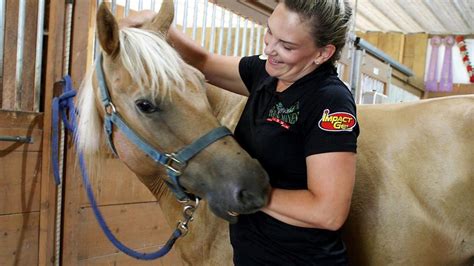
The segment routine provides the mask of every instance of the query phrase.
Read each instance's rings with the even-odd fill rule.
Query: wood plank
[[[116,206],[105,206],[100,208],[103,215],[109,227],[119,240],[127,246],[134,249],[142,249],[150,247],[159,247],[165,244],[171,234],[171,230],[164,218],[158,203],[140,203],[138,204],[132,204]],[[109,241],[105,236],[99,226],[90,208],[82,208],[78,211],[80,221],[79,226],[75,229],[80,233],[78,239],[78,257],[71,262],[79,260],[85,260],[96,257],[101,257],[116,254],[118,251]]]
[[[374,46],[380,49],[381,49],[379,45],[379,40],[381,33],[379,32],[357,32],[357,34],[356,35],[361,38],[368,42]]]
[[[95,7],[95,1],[76,1],[74,7],[72,35],[73,36],[71,46],[71,58],[70,73],[74,88],[78,89],[84,77],[87,70],[90,66],[92,61],[93,43],[95,35],[94,36],[95,30],[92,26],[95,21],[95,16],[96,12]]]
[[[0,156],[0,165],[3,165],[0,169],[0,214],[8,214],[30,212],[35,211],[39,211],[40,196],[41,164],[41,152],[30,152],[26,153],[20,152],[13,152],[5,156]]]
[[[32,213],[27,213],[11,215],[0,215],[0,265],[38,265],[38,233],[39,215],[36,211]]]
[[[170,252],[163,257],[152,261],[148,261],[138,260],[130,257],[123,253],[117,253],[109,255],[102,257],[96,257],[78,261],[78,266],[100,266],[104,265],[127,266],[155,265],[166,266],[179,266],[183,265],[182,262],[177,253],[173,248]],[[153,252],[159,249],[159,246],[154,246],[148,248],[140,249],[140,252],[149,253]]]
[[[425,93],[425,97],[423,98],[433,98],[449,96],[458,95],[465,95],[474,94],[474,84],[454,84],[453,87],[453,91],[451,92],[430,92],[426,91]]]
[[[413,71],[418,78],[423,79],[425,72],[426,52],[428,44],[428,35],[423,33],[419,33],[417,34],[411,34],[405,35],[405,44],[402,63],[406,66],[413,70]]]
[[[112,205],[143,202],[153,202],[157,200],[148,189],[135,175],[132,171],[127,168],[120,160],[110,158],[104,160],[104,164],[98,176],[90,176],[90,181],[94,189],[95,196],[97,201],[100,205]],[[89,206],[89,201],[85,192],[81,194],[81,207]],[[81,179],[79,171],[77,172],[76,179]],[[81,188],[81,193],[85,190]]]
[[[0,156],[4,156],[11,152],[15,151],[30,152],[34,152],[41,151],[42,147],[42,130],[33,129],[33,130],[21,128],[0,128],[0,136],[15,137],[13,136],[28,137],[32,139],[32,143],[17,142],[7,141],[0,141]]]
[[[39,129],[43,129],[43,114],[34,112],[20,112],[16,111],[0,110],[0,126],[3,128],[29,128],[33,126],[37,127]]]
[[[50,156],[45,156],[50,154],[51,122],[51,105],[53,94],[54,83],[62,78],[62,65],[64,37],[65,5],[65,1],[47,1],[45,20],[47,27],[48,34],[45,38],[47,52],[43,64],[45,67],[44,84],[44,111],[43,152],[44,156],[41,169],[42,176],[41,187],[41,205],[38,256],[38,264],[42,266],[45,265],[51,265],[54,260],[54,248],[55,200],[56,196],[55,185],[52,177]]]
[[[388,55],[395,60],[402,63],[403,58],[404,36],[402,33],[389,32],[391,33],[383,33],[379,34],[378,47]]]
[[[31,137],[33,141],[32,143],[27,143],[4,141],[0,141],[0,156],[4,156],[11,152],[16,151],[28,152],[31,151],[40,151],[42,148],[42,130],[43,118],[42,114],[25,112],[5,111],[0,110],[0,136],[8,136],[10,137],[14,136]]]
[[[360,72],[380,81],[384,83],[388,83],[389,80],[391,75],[391,68],[388,64],[381,61],[377,59],[369,54],[365,54],[363,58],[362,63],[360,70]]]

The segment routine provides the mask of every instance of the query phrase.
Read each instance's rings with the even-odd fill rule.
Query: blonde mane
[[[183,91],[189,86],[191,88],[204,89],[204,78],[201,73],[184,62],[174,49],[168,44],[163,36],[155,32],[133,28],[124,28],[120,30],[120,51],[119,55],[123,65],[129,74],[133,82],[140,90],[147,91],[154,99],[167,97],[171,97],[170,91],[177,89]],[[88,159],[88,164],[97,164],[96,157],[101,157],[106,150],[104,146],[105,140],[103,131],[102,120],[99,115],[96,97],[92,82],[94,67],[92,67],[85,77],[80,87],[77,104],[79,113],[78,126],[78,130],[76,138],[78,148]]]

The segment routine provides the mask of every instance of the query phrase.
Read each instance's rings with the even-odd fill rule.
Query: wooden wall
[[[0,111],[0,136],[28,136],[33,138],[33,142],[29,144],[14,142],[0,141],[0,265],[38,265],[38,246],[40,222],[40,189],[42,154],[42,133],[43,127],[41,114],[20,112]]]

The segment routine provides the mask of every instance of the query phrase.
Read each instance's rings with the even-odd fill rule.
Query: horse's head
[[[171,4],[166,1],[160,12],[147,28],[157,29],[154,31],[132,28],[119,29],[117,21],[104,4],[100,6],[97,16],[97,26],[100,45],[102,49],[102,62],[95,62],[102,65],[105,85],[108,89],[112,104],[105,108],[100,90],[100,75],[96,72],[90,75],[89,82],[84,82],[80,91],[79,108],[80,113],[78,139],[79,147],[85,155],[95,153],[103,148],[105,134],[101,128],[108,113],[116,112],[141,140],[163,154],[176,152],[192,143],[200,137],[220,126],[213,114],[207,101],[203,76],[198,71],[186,64],[166,41],[164,36],[173,18],[173,9],[164,9]],[[225,136],[211,143],[187,162],[186,166],[180,169],[179,184],[188,192],[205,199],[215,214],[230,221],[235,221],[234,213],[253,213],[266,204],[268,198],[269,184],[267,175],[256,160],[252,159],[237,143],[232,136]],[[167,181],[166,168],[141,149],[121,130],[113,126],[111,140],[118,156],[141,180],[156,196],[163,183],[163,179]]]

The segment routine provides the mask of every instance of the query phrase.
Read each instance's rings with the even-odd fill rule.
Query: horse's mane
[[[185,90],[188,86],[191,88],[201,89],[205,88],[203,75],[197,70],[185,63],[173,48],[168,44],[163,36],[157,33],[145,30],[133,28],[124,28],[120,30],[120,52],[119,54],[121,62],[130,75],[132,81],[140,90],[148,92],[154,99],[158,100],[157,97],[171,97],[170,91],[173,89]],[[88,163],[97,165],[97,157],[101,157],[106,149],[103,144],[105,143],[101,119],[96,105],[97,103],[92,81],[94,67],[92,67],[86,75],[80,87],[77,104],[79,113],[78,126],[78,130],[76,138],[78,148],[88,159]]]

